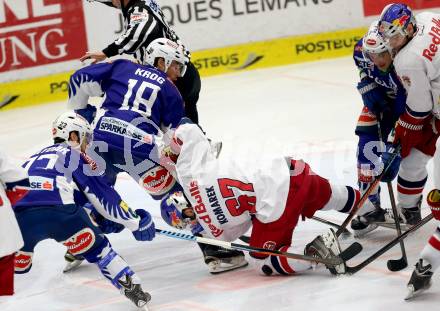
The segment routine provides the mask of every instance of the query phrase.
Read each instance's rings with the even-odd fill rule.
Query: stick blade
[[[404,269],[408,266],[408,263],[406,259],[402,257],[402,258],[395,260],[392,259],[387,261],[387,266],[390,271],[395,272],[400,271]]]
[[[345,262],[351,259],[361,252],[362,250],[363,249],[361,244],[357,242],[354,242],[348,247],[339,254],[339,257]]]

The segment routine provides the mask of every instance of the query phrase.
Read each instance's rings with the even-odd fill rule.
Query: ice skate
[[[131,277],[127,275],[124,275],[125,280],[119,279],[118,282],[121,286],[120,292],[135,304],[138,308],[142,308],[144,310],[148,310],[146,306],[149,301],[151,300],[151,296],[148,292],[144,292],[140,284],[134,284]]]
[[[316,237],[313,241],[306,245],[305,251],[305,255],[311,256],[324,259],[330,258],[338,256],[341,252],[339,242],[333,229],[329,229],[326,233]],[[326,266],[332,274],[344,274],[346,270],[345,262],[336,266]]]
[[[66,262],[66,264],[63,270],[63,273],[67,273],[72,271],[78,268],[84,260],[84,257],[80,256],[75,256],[70,253],[67,251],[64,256],[64,258]]]
[[[244,267],[248,265],[243,252],[234,250],[229,250],[213,246],[207,245],[203,250],[204,259],[206,263],[211,274],[216,274]]]
[[[408,290],[408,293],[405,300],[409,300],[413,298],[420,293],[430,288],[431,286],[431,280],[433,273],[431,270],[432,266],[429,264],[423,265],[423,259],[419,259],[412,274],[407,286]]]

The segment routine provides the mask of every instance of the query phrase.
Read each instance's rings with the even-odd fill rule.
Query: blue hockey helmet
[[[398,34],[405,36],[407,35],[407,28],[409,24],[415,25],[415,18],[413,13],[409,6],[402,3],[388,4],[383,10],[380,17],[379,24],[379,30],[383,37],[388,40]]]
[[[178,229],[185,229],[189,226],[191,227],[192,223],[197,222],[195,218],[194,212],[181,191],[176,192],[172,193],[162,199],[160,206],[161,210],[161,215],[165,222],[169,225]],[[191,216],[187,216],[184,210],[189,209],[192,211]]]

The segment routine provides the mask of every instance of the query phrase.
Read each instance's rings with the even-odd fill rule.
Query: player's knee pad
[[[32,266],[32,264],[33,252],[18,251],[15,256],[15,262],[14,267],[16,275],[17,274],[21,274],[29,272]]]
[[[84,254],[85,259],[89,262],[97,265],[101,271],[101,272],[116,288],[120,289],[121,286],[118,281],[120,279],[125,275],[132,276],[133,279],[135,279],[134,273],[122,257],[119,256],[113,249],[111,245],[106,238],[99,246],[88,252]],[[135,281],[135,283],[139,283],[139,281]]]
[[[157,165],[145,172],[141,177],[139,183],[152,197],[156,199],[160,199],[166,194],[171,191],[176,191],[181,190],[180,184],[177,184],[176,180],[171,174],[168,170],[161,166]]]
[[[66,240],[61,243],[66,246],[69,252],[70,253],[75,256],[82,255],[100,243],[103,238],[95,233],[95,231],[91,228],[87,227],[74,234]]]

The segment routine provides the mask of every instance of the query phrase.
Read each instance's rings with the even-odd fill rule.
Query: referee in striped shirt
[[[181,44],[178,37],[168,24],[156,0],[87,0],[90,2],[96,1],[122,10],[125,32],[112,43],[101,51],[97,52],[88,52],[80,58],[81,62],[91,58],[93,63],[104,60],[115,55],[126,54],[132,54],[138,62],[143,63],[146,56],[146,48],[154,39],[165,37],[177,43]],[[185,103],[185,113],[194,123],[198,123],[198,117],[197,104],[201,87],[201,81],[198,71],[190,61],[187,65],[187,69],[185,75],[179,78],[175,83],[180,92]],[[188,59],[190,55],[188,51]]]

